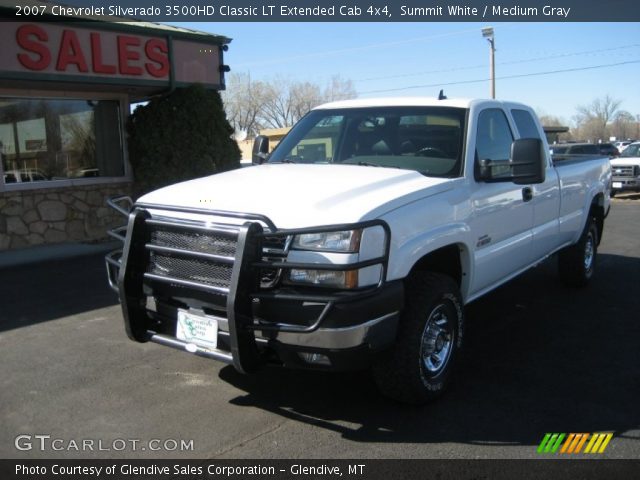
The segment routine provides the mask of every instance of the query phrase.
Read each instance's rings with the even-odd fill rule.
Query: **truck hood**
[[[426,177],[414,171],[377,167],[319,164],[302,165],[298,164],[266,164],[226,172],[173,185],[149,193],[140,198],[137,202],[154,204],[266,215],[278,228],[302,228],[311,226],[349,223],[376,218],[409,202],[453,188],[453,179]]]
[[[619,166],[630,166],[639,165],[640,163],[640,157],[619,157],[610,160],[612,167]]]

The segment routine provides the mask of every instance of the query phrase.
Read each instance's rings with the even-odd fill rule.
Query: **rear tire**
[[[583,287],[587,285],[595,272],[598,240],[598,232],[594,218],[590,217],[580,238],[577,243],[564,249],[559,252],[558,261],[559,274],[563,282],[569,286],[576,287]]]
[[[374,378],[382,394],[393,399],[410,404],[422,404],[439,396],[445,389],[448,384],[462,344],[463,325],[464,317],[461,297],[456,281],[445,275],[428,272],[416,272],[407,280],[405,288],[405,307],[398,326],[396,341],[393,347],[378,357],[373,366]]]

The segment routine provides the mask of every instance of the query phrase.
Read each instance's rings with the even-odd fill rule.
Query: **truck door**
[[[559,229],[560,191],[558,173],[552,165],[547,148],[545,152],[547,160],[545,179],[543,183],[530,186],[532,194],[533,218],[532,262],[542,258],[559,246]],[[535,138],[544,139],[543,134],[530,111],[520,108],[512,108],[511,112],[518,131],[520,138]]]
[[[473,209],[471,230],[474,237],[474,248],[475,266],[472,283],[472,295],[480,292],[495,284],[505,280],[531,263],[531,254],[533,215],[533,205],[527,195],[525,186],[506,181],[492,183],[478,180],[478,176],[474,175],[476,181],[472,183],[471,205]],[[476,169],[479,159],[487,159],[493,162],[504,162],[507,170],[510,154],[511,145],[515,137],[504,110],[497,108],[490,108],[481,111],[477,118],[475,132],[475,163]],[[500,165],[493,170],[499,173]]]

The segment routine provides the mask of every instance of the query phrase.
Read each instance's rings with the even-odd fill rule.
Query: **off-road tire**
[[[374,363],[372,370],[377,386],[383,395],[405,403],[416,404],[423,404],[439,396],[445,389],[448,384],[462,344],[464,316],[461,296],[456,282],[446,275],[429,272],[416,272],[407,279],[405,286],[405,306],[399,322],[396,340],[394,346],[379,356]],[[442,354],[442,362],[435,361]]]
[[[577,243],[560,251],[558,255],[558,269],[560,277],[566,285],[574,287],[583,287],[587,285],[593,276],[596,265],[598,238],[598,231],[594,217],[589,217],[586,225]]]

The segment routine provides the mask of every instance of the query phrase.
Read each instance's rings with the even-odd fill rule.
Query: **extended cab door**
[[[531,185],[533,212],[532,262],[543,258],[558,247],[560,242],[559,228],[560,192],[558,173],[551,163],[549,152],[545,141],[545,137],[539,123],[535,119],[533,112],[521,105],[511,107],[510,111],[519,134],[519,138],[537,138],[542,140],[545,147],[546,166],[545,171],[545,179],[542,183]]]
[[[471,188],[471,204],[472,212],[470,223],[474,244],[474,271],[470,296],[477,294],[517,272],[531,263],[531,252],[533,217],[533,205],[527,193],[527,186],[515,184],[511,181],[491,182],[480,181],[477,173],[479,160],[484,159],[497,163],[504,162],[507,170],[509,161],[511,146],[515,136],[506,114],[501,108],[487,108],[480,111],[475,122],[475,154],[474,179]],[[471,137],[469,145],[474,145]],[[474,128],[471,123],[471,135]],[[502,168],[498,165],[495,170]]]

